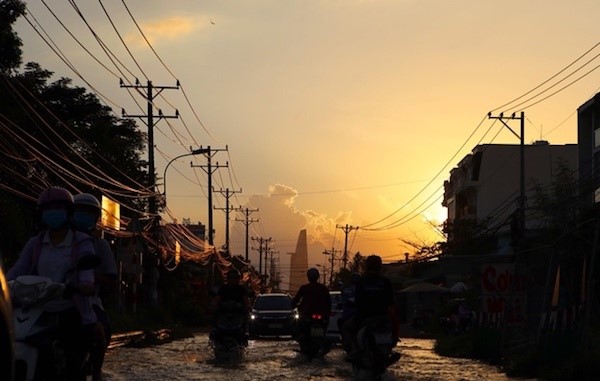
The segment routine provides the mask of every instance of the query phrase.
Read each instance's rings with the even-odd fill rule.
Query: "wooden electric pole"
[[[214,245],[214,241],[213,237],[214,233],[213,222],[213,207],[212,194],[213,190],[212,183],[212,174],[219,168],[228,167],[228,162],[224,165],[219,165],[219,163],[212,165],[212,158],[217,152],[222,151],[228,151],[227,145],[225,149],[213,149],[209,146],[205,149],[208,151],[204,154],[207,159],[207,165],[192,165],[192,167],[198,167],[203,169],[208,176],[208,243],[212,246]],[[202,145],[200,148],[202,149]]]
[[[342,260],[343,264],[343,268],[345,269],[347,268],[348,256],[348,234],[353,230],[358,230],[359,228],[360,227],[351,226],[347,224],[345,226],[341,225],[336,225],[336,228],[338,228],[344,231],[345,236],[345,240],[344,249]]]
[[[249,263],[249,225],[254,222],[258,222],[260,220],[256,219],[252,219],[249,217],[250,213],[259,211],[259,209],[251,209],[247,208],[243,209],[241,207],[237,210],[242,211],[243,211],[245,215],[245,219],[237,219],[236,217],[236,221],[240,221],[244,223],[245,227],[245,261]]]
[[[520,139],[520,165],[519,206],[518,218],[519,224],[519,233],[520,235],[519,240],[523,240],[525,237],[525,207],[526,203],[525,188],[525,156],[524,133],[524,124],[525,120],[524,113],[522,111],[518,117],[514,112],[511,116],[504,116],[502,112],[497,116],[492,116],[491,111],[488,115],[488,119],[497,119],[517,137]],[[515,132],[504,120],[520,120],[520,135]]]
[[[179,89],[180,85],[178,80],[175,86],[154,86],[152,81],[148,80],[146,85],[142,85],[137,78],[134,84],[125,84],[121,78],[120,83],[120,88],[133,88],[147,100],[147,113],[140,115],[127,114],[123,108],[121,116],[131,118],[139,118],[147,125],[148,131],[148,185],[154,194],[156,191],[156,179],[154,153],[154,127],[157,122],[162,119],[179,118],[179,113],[175,109],[175,115],[164,115],[160,109],[158,109],[158,115],[154,115],[154,100],[164,89]],[[153,219],[157,216],[158,208],[157,195],[152,195],[149,200],[148,210]],[[146,92],[139,90],[145,88]]]
[[[236,193],[240,193],[242,192],[241,188],[239,191],[232,191],[228,188],[225,190],[220,189],[217,192],[225,196],[226,204],[225,208],[219,208],[215,207],[215,209],[220,210],[224,210],[226,215],[225,233],[225,245],[229,254],[230,248],[229,225],[229,220],[230,220],[229,216],[230,212],[234,210],[230,205],[229,201],[230,197]]]

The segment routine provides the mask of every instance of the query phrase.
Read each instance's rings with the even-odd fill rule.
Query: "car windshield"
[[[261,297],[259,296],[256,300],[254,305],[254,309],[261,310],[291,310],[291,298],[288,296],[268,296],[270,297],[265,296]]]

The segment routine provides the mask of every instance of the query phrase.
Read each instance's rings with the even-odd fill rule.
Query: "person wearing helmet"
[[[308,317],[314,314],[316,314],[329,318],[331,311],[331,299],[327,287],[318,281],[320,275],[318,269],[314,268],[308,268],[307,275],[308,283],[301,286],[292,300],[292,308],[298,307],[300,317]]]
[[[243,323],[243,327],[248,327],[247,326],[250,309],[250,303],[247,289],[244,285],[240,284],[241,278],[240,272],[236,269],[233,268],[227,271],[227,282],[220,287],[214,300],[215,322],[218,318],[222,310],[225,303],[236,303],[239,307],[239,312],[243,314],[244,318]],[[246,333],[246,328],[244,330]]]
[[[247,288],[240,284],[241,276],[240,272],[235,269],[230,269],[227,273],[227,282],[219,288],[215,301],[215,305],[218,309],[225,301],[234,301],[240,303],[248,311],[250,307]]]
[[[102,231],[96,227],[100,218],[102,209],[100,202],[94,195],[87,193],[82,193],[74,196],[74,210],[71,221],[73,228],[78,231],[85,233],[91,236],[93,241],[95,252],[101,259],[101,263],[95,270],[95,277],[97,288],[97,294],[93,299],[93,304],[103,309],[103,304],[100,297],[108,297],[115,293],[116,287],[117,272],[115,258],[111,248],[109,242],[102,237]]]
[[[43,229],[39,234],[29,239],[23,248],[17,261],[7,274],[7,278],[11,280],[23,275],[40,275],[59,283],[72,283],[78,291],[70,298],[51,302],[57,311],[61,311],[59,318],[59,332],[65,343],[65,354],[69,379],[74,379],[79,376],[84,351],[88,348],[91,329],[96,324],[97,318],[91,306],[89,296],[94,294],[94,270],[80,270],[73,272],[77,259],[90,255],[95,255],[92,240],[87,234],[75,231],[70,226],[70,220],[74,206],[73,195],[67,190],[60,187],[52,187],[42,191],[37,200],[37,209]]]
[[[318,282],[320,274],[318,270],[314,267],[307,270],[307,275],[308,283],[301,286],[292,300],[292,309],[297,307],[299,316],[298,326],[295,327],[294,337],[300,344],[301,351],[306,342],[311,343],[311,336],[313,317],[318,315],[317,320],[321,320],[324,330],[328,325],[331,312],[331,299],[328,288],[323,284]],[[331,347],[330,343],[324,342],[318,351],[318,356],[323,356],[328,353]]]
[[[392,325],[392,339],[394,343],[398,341],[398,329],[392,283],[389,279],[381,275],[382,261],[380,256],[376,255],[369,255],[365,261],[365,269],[363,277],[357,281],[355,288],[355,299],[356,313],[354,317],[344,324],[344,331],[343,335],[351,339],[348,343],[350,351],[347,359],[352,360],[356,355],[358,350],[357,347],[356,335],[359,329],[366,320],[372,317],[381,316],[388,316]],[[391,357],[387,360],[391,363],[397,361],[400,356],[398,353],[392,353]]]
[[[74,196],[74,209],[71,221],[73,228],[81,232],[88,234],[92,237],[95,252],[101,259],[100,265],[95,270],[96,293],[91,298],[92,306],[100,324],[96,327],[94,345],[90,354],[93,372],[92,377],[93,381],[101,381],[101,371],[107,347],[110,342],[111,334],[110,322],[104,308],[102,298],[116,294],[117,278],[117,272],[115,259],[109,242],[102,237],[97,225],[102,209],[100,202],[92,193],[82,193]]]

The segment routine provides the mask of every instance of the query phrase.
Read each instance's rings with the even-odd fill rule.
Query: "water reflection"
[[[279,340],[260,340],[251,341],[241,362],[236,364],[218,364],[214,362],[207,335],[201,334],[195,337],[155,347],[138,349],[121,347],[111,350],[107,355],[105,366],[106,381],[191,380],[357,380],[368,379],[365,375],[354,375],[351,366],[343,361],[344,353],[340,348],[335,348],[323,359],[308,360],[296,351],[297,343],[289,339]],[[481,380],[499,381],[511,379],[492,366],[472,360],[440,357],[433,352],[433,340],[404,339],[397,348],[402,354],[401,360],[389,369],[382,379],[386,381],[401,380],[417,380],[470,381]]]

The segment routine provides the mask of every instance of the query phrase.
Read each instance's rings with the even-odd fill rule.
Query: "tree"
[[[4,75],[19,67],[21,60],[22,53],[21,49],[22,43],[20,39],[11,27],[19,17],[25,14],[25,4],[18,0],[0,0],[0,74]]]
[[[413,249],[413,260],[426,260],[434,258],[442,255],[442,248],[443,242],[438,242],[430,244],[416,242],[411,240],[403,239],[402,238],[402,242]]]
[[[560,158],[557,161],[557,167],[552,181],[550,185],[545,187],[539,184],[534,184],[534,193],[532,205],[532,213],[539,222],[538,228],[545,230],[552,236],[571,229],[578,221],[581,208],[577,187],[578,183],[575,173],[568,165],[564,159]]]
[[[360,254],[360,252],[357,252],[353,257],[353,258],[350,264],[350,271],[354,273],[356,272],[359,273],[363,273],[364,269],[364,267],[365,257]]]
[[[123,215],[132,217],[145,208],[147,197],[142,193],[147,191],[145,161],[141,159],[145,142],[145,134],[140,131],[133,120],[117,118],[109,107],[101,104],[97,96],[78,86],[73,86],[71,80],[63,77],[51,82],[53,74],[36,63],[28,63],[21,69],[21,42],[11,26],[25,12],[23,3],[16,0],[0,0],[0,135],[0,153],[3,159],[0,163],[0,204],[4,206],[0,221],[0,231],[31,232],[35,206],[34,201],[41,190],[49,185],[65,186],[69,189],[107,195],[122,205]],[[19,233],[12,241],[2,240],[0,250],[14,257],[16,247],[22,246],[24,237]]]
[[[349,264],[348,268],[340,268],[339,271],[335,273],[333,278],[333,282],[330,286],[331,289],[340,289],[345,286],[349,285],[351,282],[351,274],[357,272],[362,274],[364,271],[364,266],[365,258],[360,252],[356,252]]]

